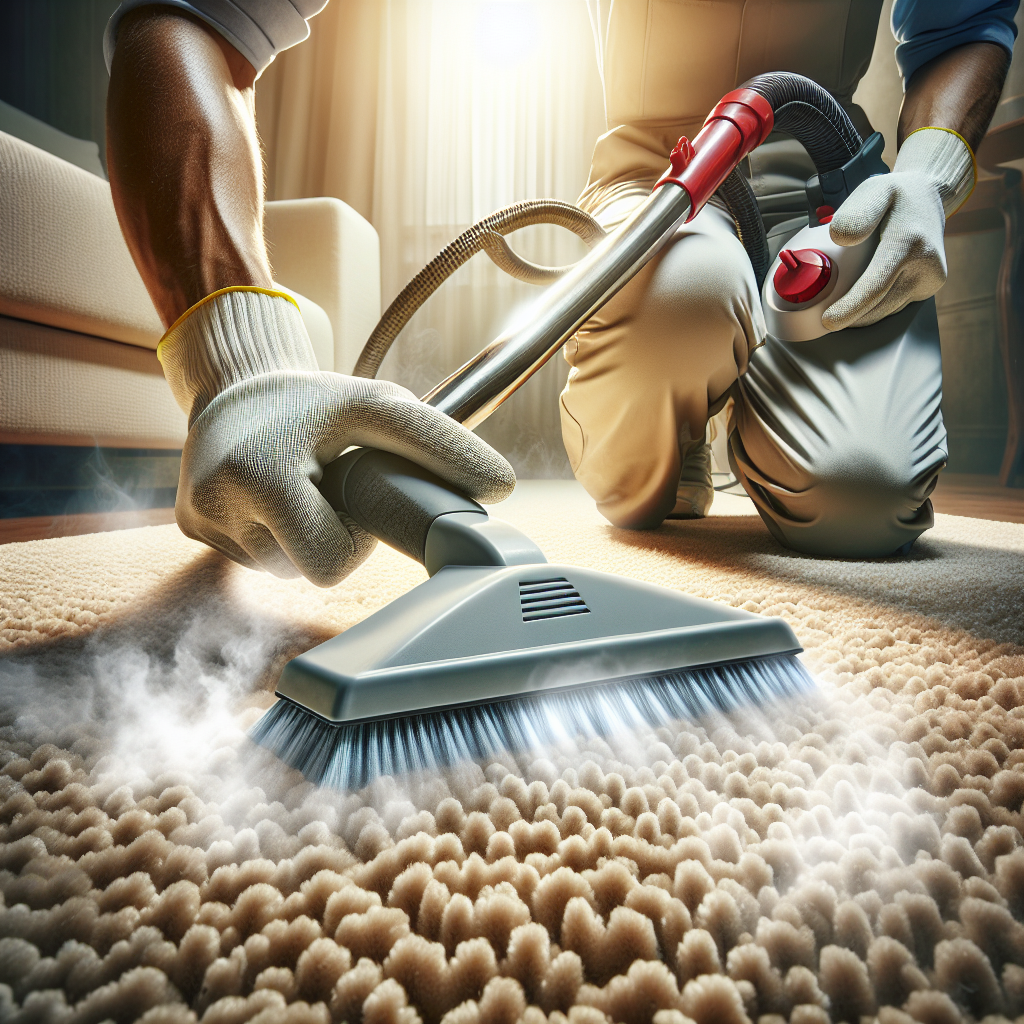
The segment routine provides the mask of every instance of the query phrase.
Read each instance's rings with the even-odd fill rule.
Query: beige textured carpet
[[[755,518],[735,513],[637,536],[608,528],[570,484],[526,485],[501,513],[529,531],[551,558],[634,576],[789,620],[801,638],[822,693],[797,705],[545,752],[506,763],[461,766],[442,777],[382,780],[360,794],[320,793],[249,746],[243,731],[272,699],[266,689],[284,659],[360,619],[425,576],[386,548],[335,591],[276,581],[236,567],[165,527],[0,547],[0,1021],[361,1021],[367,1024],[596,1024],[602,1022],[817,1024],[832,1021],[934,1024],[1024,1014],[1024,527],[943,516],[908,560],[867,563],[811,560],[780,550]]]

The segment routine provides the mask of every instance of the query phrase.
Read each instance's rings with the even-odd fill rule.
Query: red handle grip
[[[684,136],[670,155],[670,166],[656,184],[655,189],[670,182],[686,189],[691,201],[691,211],[688,220],[692,219],[742,159],[767,138],[774,124],[774,116],[771,106],[763,96],[751,89],[737,89],[724,96],[708,117],[700,132],[691,144]]]

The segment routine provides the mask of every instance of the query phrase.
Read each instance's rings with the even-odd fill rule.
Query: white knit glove
[[[319,371],[297,305],[285,294],[250,288],[218,291],[187,312],[167,333],[157,350],[176,401],[189,416],[189,432],[184,446],[175,513],[183,533],[206,543],[246,566],[263,568],[285,579],[301,574],[320,586],[334,585],[365,559],[376,542],[350,520],[342,521],[317,489],[323,467],[352,445],[373,446],[407,457],[447,480],[459,490],[482,501],[499,501],[513,489],[516,477],[508,463],[476,435],[396,384]]]
[[[873,176],[857,187],[836,212],[829,227],[832,241],[845,247],[863,242],[881,224],[880,242],[866,270],[850,291],[827,308],[822,317],[822,325],[829,331],[870,325],[900,310],[912,302],[932,297],[945,282],[944,221],[967,200],[976,180],[976,165],[970,148],[960,136],[946,129],[924,128],[911,134],[900,149],[892,173]]]

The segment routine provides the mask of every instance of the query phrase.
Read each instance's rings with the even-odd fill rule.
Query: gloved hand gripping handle
[[[669,167],[652,192],[651,197],[566,274],[544,292],[525,324],[504,333],[425,396],[424,401],[469,427],[479,424],[516,390],[672,238],[678,226],[695,215],[742,160],[768,137],[776,120],[806,145],[821,172],[843,164],[859,148],[860,139],[841,106],[820,86],[797,75],[778,73],[755,78],[722,98],[693,142],[683,139],[673,151]],[[366,531],[425,564],[430,572],[451,564],[502,565],[545,561],[531,541],[505,524],[488,519],[484,510],[432,475],[400,457],[363,449],[347,454],[325,468],[320,489],[338,512],[349,516]]]

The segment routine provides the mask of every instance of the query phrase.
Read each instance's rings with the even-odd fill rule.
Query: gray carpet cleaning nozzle
[[[331,503],[385,542],[427,566],[431,578],[335,638],[290,661],[276,686],[281,700],[254,726],[253,738],[316,783],[344,789],[362,786],[381,774],[435,768],[459,760],[524,749],[583,734],[608,735],[638,726],[766,702],[808,689],[813,683],[795,656],[801,648],[790,627],[781,619],[767,618],[638,581],[575,566],[551,564],[531,540],[425,470],[394,454],[357,448],[327,468],[320,488]]]
[[[797,658],[801,646],[787,624],[660,588],[572,566],[550,565],[533,542],[427,472],[394,455],[360,448],[326,466],[319,488],[333,506],[373,535],[425,565],[432,578],[345,633],[294,660],[284,670],[277,690],[282,699],[256,724],[252,736],[315,781],[341,787],[361,786],[378,774],[424,768],[590,732],[605,732],[787,696],[812,684]],[[658,252],[777,124],[805,144],[821,175],[846,164],[861,146],[859,137],[841,106],[821,87],[797,75],[782,73],[757,77],[721,100],[694,141],[682,141],[650,198],[585,256],[547,288],[529,315],[436,387],[423,400],[470,427],[480,423],[557,351],[565,341]],[[409,308],[373,334],[359,363],[372,376]],[[591,227],[558,210],[561,221],[587,235]]]

